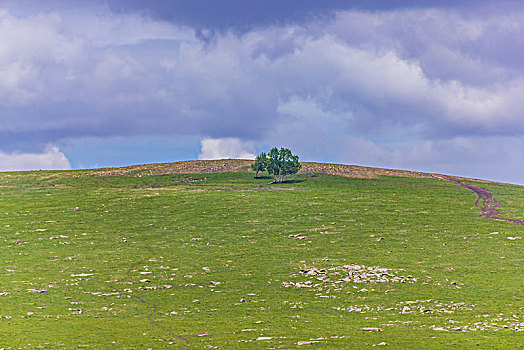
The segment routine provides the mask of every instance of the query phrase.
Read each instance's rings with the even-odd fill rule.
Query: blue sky
[[[246,1],[242,0],[144,1],[0,1],[0,170],[89,168],[196,159],[251,157],[274,146],[290,147],[302,160],[343,163],[443,173],[524,184],[524,5],[519,1]]]

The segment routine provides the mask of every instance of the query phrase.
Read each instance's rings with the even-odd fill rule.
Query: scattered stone
[[[261,337],[256,338],[257,341],[264,340],[270,340],[273,338],[271,337],[259,336]]]
[[[305,275],[321,275],[326,274],[326,269],[320,269],[320,270],[314,267],[312,268],[306,269],[308,268],[302,269],[298,272]]]
[[[311,340],[309,341],[299,341],[298,340],[297,345],[301,346],[299,345],[305,345],[314,343],[318,343],[320,341],[316,340]]]
[[[418,280],[410,275],[400,275],[401,270],[395,270],[388,268],[383,268],[376,266],[354,265],[344,265],[342,266],[332,267],[328,269],[320,269],[315,267],[303,268],[298,272],[305,276],[316,276],[317,282],[310,281],[282,282],[283,287],[307,288],[318,291],[331,287],[336,287],[339,291],[347,283],[413,283]],[[362,292],[369,291],[365,288],[359,290]]]
[[[364,331],[375,332],[379,332],[383,330],[381,328],[373,327],[363,327],[362,330]]]

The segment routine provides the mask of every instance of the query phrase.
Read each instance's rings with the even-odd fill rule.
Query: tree
[[[293,154],[289,149],[283,148],[279,150],[275,147],[276,148],[271,149],[267,161],[267,165],[266,167],[269,173],[275,175],[275,182],[283,182],[287,175],[295,174],[300,170],[301,166],[299,162],[299,157]]]
[[[251,169],[256,172],[255,178],[258,178],[258,175],[259,171],[265,171],[267,167],[267,157],[266,153],[262,152],[259,156],[256,157],[255,162],[251,165]]]

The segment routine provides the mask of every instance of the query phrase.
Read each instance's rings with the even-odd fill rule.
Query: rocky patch
[[[410,275],[402,274],[402,269],[396,270],[389,268],[384,268],[376,266],[354,265],[344,265],[342,266],[327,268],[305,267],[299,271],[299,275],[309,278],[305,281],[296,281],[284,282],[281,284],[285,287],[305,288],[320,291],[331,286],[335,290],[341,290],[346,284],[389,283],[414,283],[418,279]],[[353,287],[360,292],[368,292],[369,290],[365,288]]]

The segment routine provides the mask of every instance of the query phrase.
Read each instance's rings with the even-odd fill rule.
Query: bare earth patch
[[[435,175],[437,178],[466,187],[476,193],[478,197],[474,205],[482,210],[481,217],[511,222],[519,224],[524,226],[524,221],[520,220],[505,218],[501,218],[498,216],[500,213],[497,208],[501,208],[501,202],[494,199],[490,191],[484,188],[478,186],[467,184],[458,180],[459,179],[447,176]]]
[[[103,176],[119,176],[135,174],[137,176],[147,176],[171,174],[205,174],[229,172],[242,171],[251,171],[249,168],[253,161],[241,159],[223,159],[219,160],[196,160],[167,163],[159,163],[138,165],[116,168],[107,168],[95,169],[91,172],[83,175],[74,175],[79,177],[92,175]],[[301,162],[302,167],[298,174],[322,174],[358,178],[377,178],[380,176],[392,176],[422,178],[434,178],[462,180],[467,180],[488,183],[498,183],[496,182],[477,179],[447,176],[438,174],[404,170],[360,166],[356,165],[337,164],[310,162]]]
[[[117,176],[135,174],[144,176],[151,175],[174,174],[193,174],[216,173],[235,171],[249,171],[248,167],[254,162],[250,160],[230,159],[225,159],[221,160],[201,160],[139,165],[119,168],[97,169],[88,175],[109,176]],[[387,169],[367,167],[352,165],[320,163],[310,162],[301,162],[302,168],[298,174],[322,174],[361,178],[376,178],[381,175],[426,178],[432,178],[431,174],[419,172],[411,171]]]

